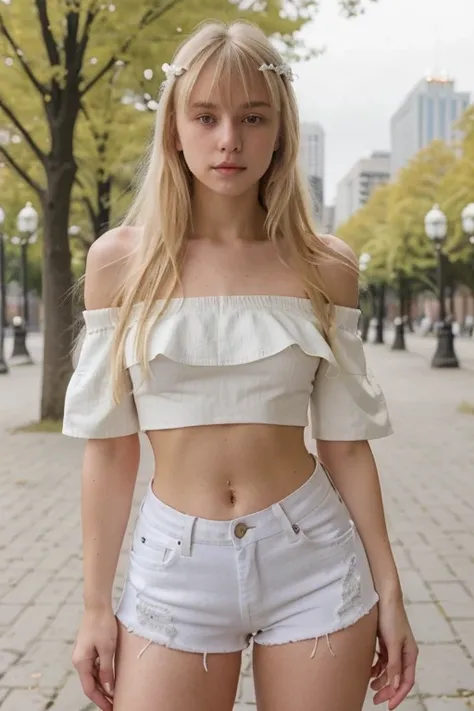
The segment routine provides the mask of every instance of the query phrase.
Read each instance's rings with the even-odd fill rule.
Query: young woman
[[[368,440],[392,432],[382,393],[368,374],[357,328],[358,278],[354,253],[337,238],[316,235],[306,190],[298,171],[298,114],[290,70],[259,29],[241,21],[228,27],[215,22],[203,25],[181,46],[167,72],[157,111],[155,133],[136,200],[123,225],[98,239],[89,252],[85,283],[85,339],[66,397],[64,434],[87,439],[83,466],[84,616],[72,659],[87,697],[106,711],[232,711],[243,651],[253,639],[253,665],[258,711],[360,711],[371,677],[376,701],[394,709],[413,687],[417,649],[407,619],[385,524],[378,477]],[[140,456],[139,431],[145,431],[156,459],[154,471],[136,521],[127,578],[117,611],[112,608],[112,585],[133,496]],[[318,458],[309,453],[303,439],[309,412]]]

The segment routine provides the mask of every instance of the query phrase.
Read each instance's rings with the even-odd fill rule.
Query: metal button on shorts
[[[241,522],[235,525],[234,532],[236,536],[236,537],[240,539],[244,537],[248,529],[248,527],[245,523]]]

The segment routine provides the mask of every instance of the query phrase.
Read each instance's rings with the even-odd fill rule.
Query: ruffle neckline
[[[147,357],[149,361],[161,356],[183,364],[198,366],[234,366],[266,358],[297,345],[305,354],[328,361],[332,365],[337,366],[337,360],[330,346],[321,333],[321,327],[309,299],[289,296],[255,295],[232,295],[176,298],[171,300],[166,310],[151,329],[147,347]],[[113,328],[120,309],[109,308],[83,311],[87,333]],[[134,307],[125,346],[125,363],[128,368],[140,362],[135,346],[141,303]],[[360,313],[358,309],[335,306],[333,327],[355,333]],[[164,300],[156,302],[156,314],[164,307]]]

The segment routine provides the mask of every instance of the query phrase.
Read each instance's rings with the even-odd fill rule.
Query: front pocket
[[[149,528],[139,520],[137,523],[133,538],[131,552],[131,557],[137,562],[138,566],[150,570],[154,570],[169,566],[178,560],[181,554],[181,541],[172,538],[163,533],[154,530],[150,532]]]
[[[304,543],[310,545],[318,552],[318,556],[323,556],[330,555],[334,550],[341,551],[353,544],[355,533],[355,527],[353,521],[349,519],[343,529],[339,527],[333,532],[325,532],[324,534],[317,529],[311,528],[305,530],[304,524],[298,525],[298,530],[299,536]]]

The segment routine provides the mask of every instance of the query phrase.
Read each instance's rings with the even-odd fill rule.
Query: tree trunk
[[[385,308],[385,285],[383,282],[379,284],[377,292],[377,307],[376,328],[375,343],[380,344],[384,344],[384,330]]]
[[[407,279],[406,284],[406,295],[407,327],[410,332],[414,334],[413,317],[413,301],[412,284],[410,280],[411,279]]]
[[[98,211],[95,217],[95,240],[109,229],[110,221],[110,216],[111,194],[112,180],[110,176],[107,178],[103,178],[98,181]]]
[[[48,184],[44,202],[43,293],[44,313],[45,317],[43,375],[41,407],[41,419],[62,419],[63,415],[65,394],[72,370],[71,352],[72,348],[72,298],[71,291],[72,283],[71,256],[68,235],[68,225],[71,197],[76,168],[71,154],[70,159],[50,161],[47,172]]]

